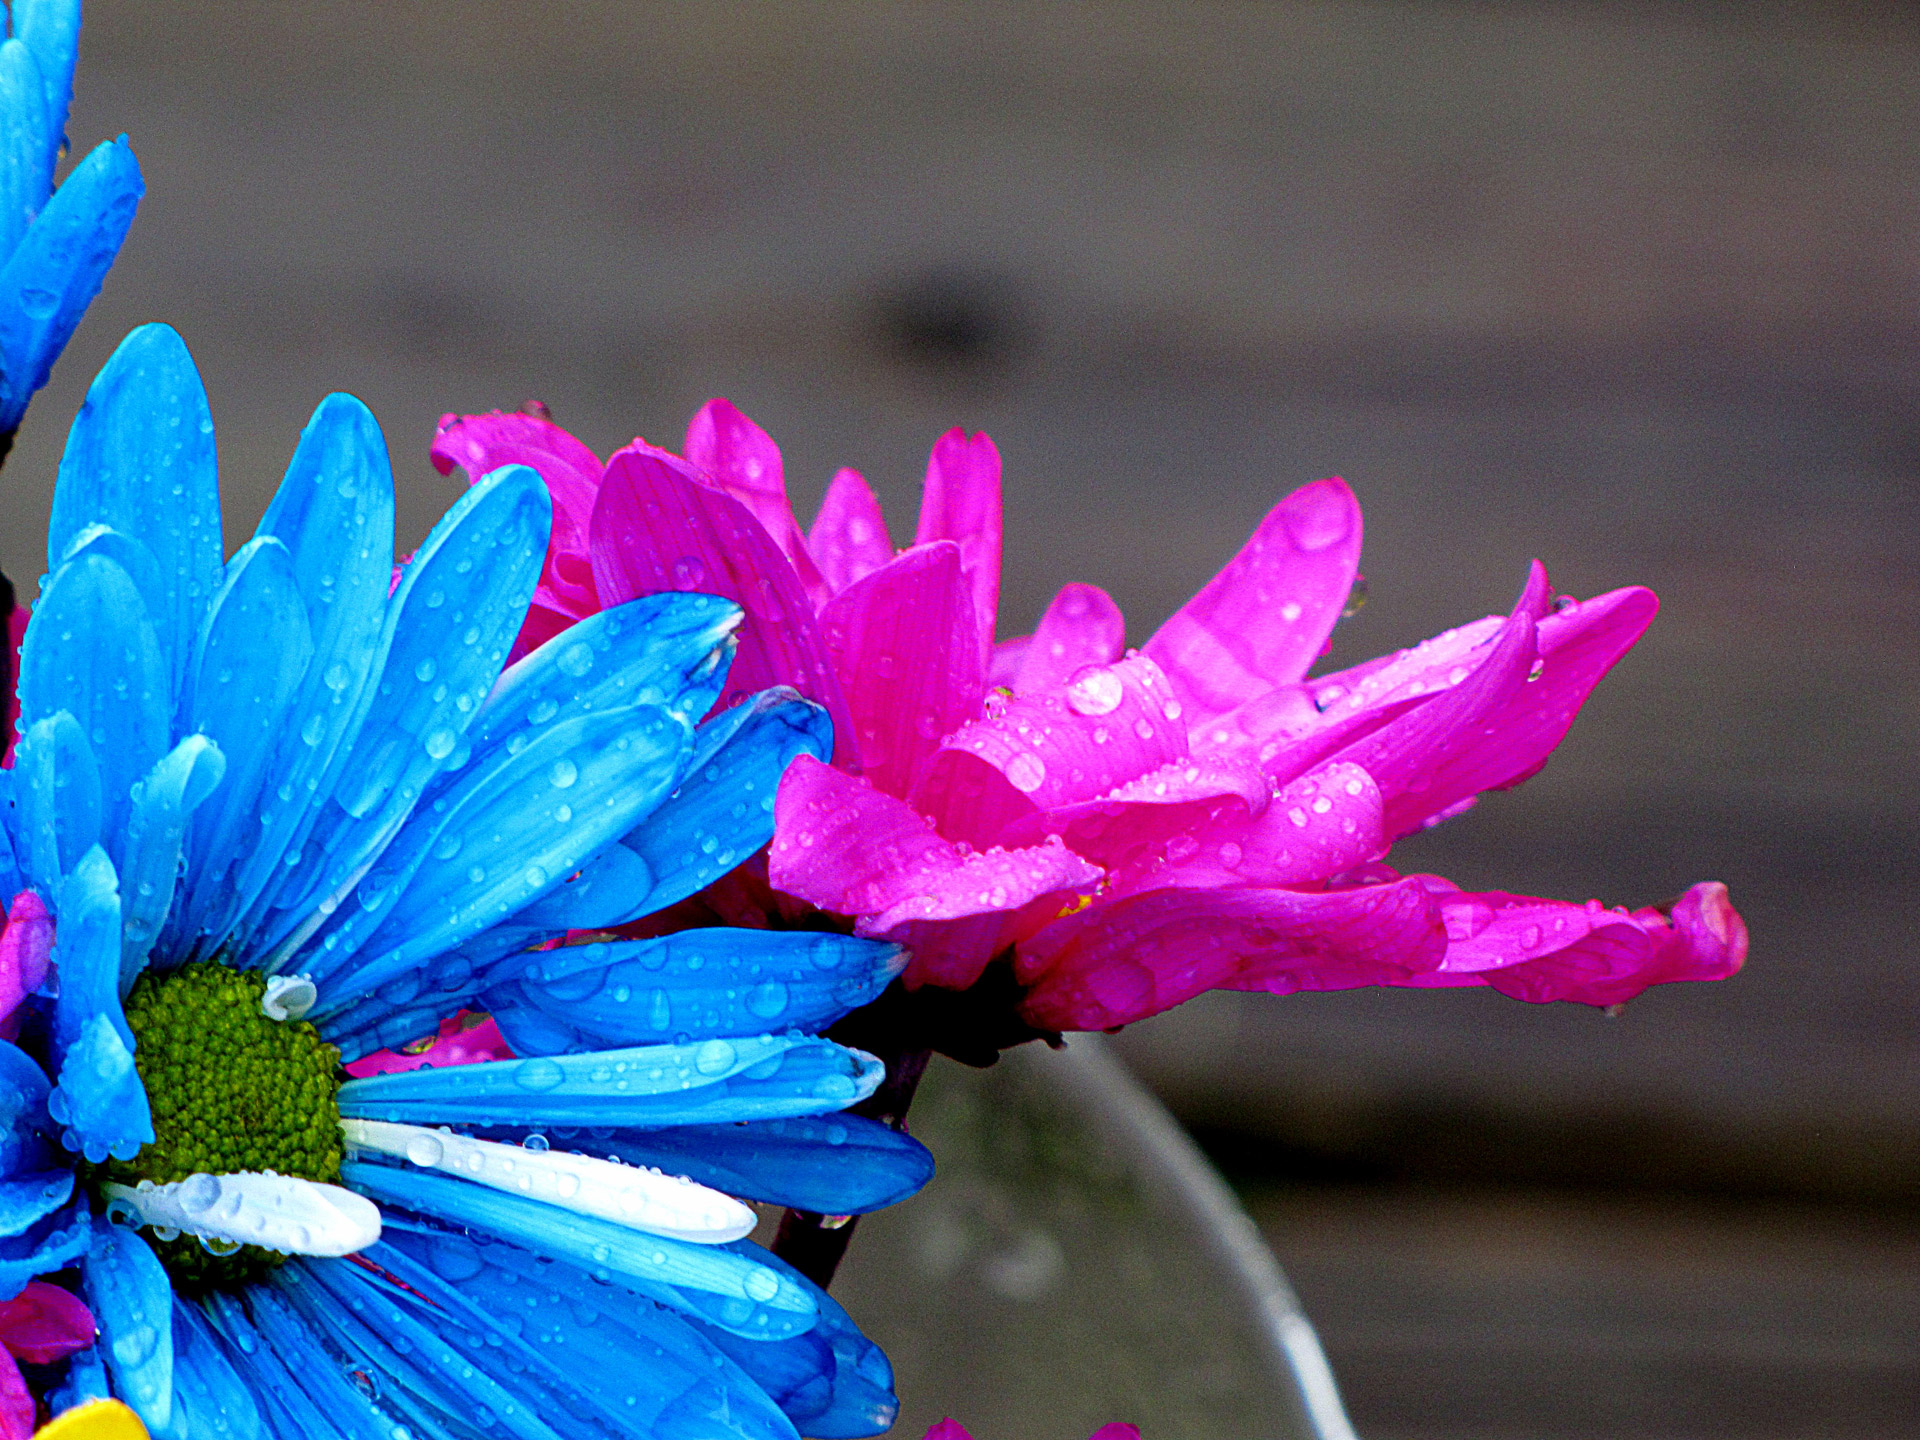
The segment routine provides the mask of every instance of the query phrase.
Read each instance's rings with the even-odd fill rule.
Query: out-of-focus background
[[[131,323],[163,317],[184,331],[207,376],[219,429],[231,545],[251,530],[312,403],[334,388],[368,399],[394,447],[409,545],[454,494],[425,462],[436,415],[540,400],[603,453],[637,433],[671,444],[700,400],[726,393],[777,437],[806,510],[840,463],[862,468],[907,536],[926,447],[951,424],[991,431],[1007,461],[1009,532],[1002,634],[1021,633],[1062,580],[1097,581],[1123,602],[1136,642],[1222,563],[1280,494],[1323,473],[1344,474],[1367,506],[1372,603],[1335,637],[1346,662],[1505,607],[1536,554],[1567,591],[1650,583],[1666,608],[1540,777],[1399,852],[1466,885],[1647,904],[1704,877],[1729,881],[1755,935],[1748,972],[1726,984],[1651,992],[1618,1017],[1453,991],[1212,998],[1128,1033],[1122,1049],[1234,1176],[1305,1298],[1368,1440],[1896,1436],[1920,1433],[1920,968],[1914,952],[1920,669],[1920,17],[1898,4],[892,4],[373,3],[91,0],[72,135],[77,148],[129,131],[151,186],[123,258],[6,464],[5,570],[35,576],[59,442],[88,377]]]

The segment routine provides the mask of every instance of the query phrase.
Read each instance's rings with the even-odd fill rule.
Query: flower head
[[[65,130],[78,51],[80,0],[13,0],[10,19],[11,37],[0,43],[0,281],[0,435],[9,439],[103,282],[126,235],[144,188],[139,168],[124,136],[96,147],[55,189],[55,167],[65,148]]]
[[[994,960],[1011,955],[1023,1020],[1042,1031],[1120,1026],[1217,987],[1283,992],[1369,985],[1488,985],[1524,999],[1617,1004],[1656,982],[1723,977],[1741,964],[1746,932],[1719,885],[1697,885],[1669,910],[1630,911],[1463,890],[1436,876],[1398,874],[1382,862],[1394,840],[1464,811],[1480,792],[1519,784],[1543,765],[1595,684],[1642,634],[1657,608],[1652,592],[1632,587],[1585,601],[1554,595],[1536,563],[1511,614],[1479,620],[1395,655],[1309,679],[1357,583],[1362,524],[1353,494],[1331,478],[1282,499],[1232,562],[1137,651],[1127,651],[1120,610],[1095,586],[1065,586],[1031,636],[992,646],[1000,545],[998,456],[984,436],[947,435],[934,450],[916,543],[896,556],[865,483],[842,470],[804,540],[788,508],[773,442],[723,400],[696,415],[683,458],[637,441],[606,465],[542,419],[501,415],[444,420],[434,457],[478,475],[509,457],[535,465],[580,519],[547,557],[548,626],[560,627],[602,603],[665,590],[710,587],[741,601],[756,683],[788,683],[828,707],[838,721],[832,761],[801,756],[783,779],[763,899],[736,882],[705,897],[715,915],[739,919],[743,896],[791,919],[791,897],[911,949],[908,986],[973,987]]]
[[[156,325],[132,334],[94,384],[60,466],[45,581],[20,656],[20,743],[1,780],[0,893],[18,893],[0,942],[0,1004],[19,1044],[0,1042],[5,1111],[0,1295],[75,1265],[100,1335],[44,1397],[56,1411],[111,1392],[155,1433],[439,1435],[503,1425],[520,1434],[874,1434],[894,1415],[887,1362],[820,1290],[744,1238],[755,1218],[739,1197],[847,1214],[889,1203],[923,1184],[931,1164],[917,1143],[844,1111],[880,1082],[879,1062],[816,1035],[899,973],[899,947],[849,936],[711,931],[661,940],[564,943],[682,897],[767,840],[774,783],[791,755],[826,751],[819,707],[774,690],[700,725],[726,681],[740,610],[713,596],[665,595],[609,608],[499,673],[537,581],[551,523],[546,487],[526,468],[505,467],[466,492],[394,579],[392,474],[374,419],[350,396],[323,401],[257,534],[223,565],[207,400],[179,337]],[[499,996],[498,1032],[442,1026],[446,1016]]]

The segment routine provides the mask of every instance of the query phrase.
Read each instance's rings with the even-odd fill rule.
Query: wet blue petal
[[[215,1440],[219,1437],[231,1437],[235,1440],[258,1440],[269,1432],[247,1384],[235,1371],[204,1313],[196,1304],[175,1297],[172,1314],[174,1357],[172,1380],[173,1414],[171,1432],[185,1440]]]
[[[651,913],[689,897],[736,866],[772,838],[774,800],[780,778],[791,761],[803,753],[824,760],[832,749],[831,723],[825,710],[782,688],[763,692],[706,722],[696,736],[696,756],[678,790],[621,842],[644,860],[655,879],[651,890],[636,900],[625,921]]]
[[[490,760],[471,769],[447,792],[414,814],[378,867],[363,879],[332,929],[296,963],[322,983],[320,1015],[338,1011],[372,989],[393,983],[402,988],[388,998],[397,1005],[409,1002],[421,986],[420,963],[491,928],[558,886],[665,796],[690,738],[685,722],[659,708],[634,707],[580,716],[551,730],[516,755],[498,749]]]
[[[283,542],[310,625],[313,650],[273,763],[260,790],[258,825],[221,909],[208,918],[203,949],[211,951],[240,930],[239,940],[300,860],[300,845],[318,813],[347,742],[364,713],[383,631],[391,573],[394,506],[392,475],[383,436],[369,410],[353,397],[335,394],[322,401],[304,431],[279,489],[256,535]],[[240,944],[241,963],[258,963],[253,947]]]
[[[750,1241],[737,1241],[727,1247],[765,1264],[807,1288],[817,1302],[819,1317],[816,1333],[828,1340],[834,1351],[836,1363],[833,1395],[826,1409],[806,1420],[806,1434],[816,1440],[859,1440],[884,1433],[896,1422],[899,1406],[892,1367],[881,1348],[865,1336],[840,1304],[785,1263]]]
[[[637,854],[622,844],[613,844],[567,880],[564,884],[516,914],[514,924],[535,930],[543,937],[574,929],[600,929],[626,922],[631,916],[635,896],[650,893],[654,883],[651,870]]]
[[[48,1396],[49,1409],[54,1416],[91,1401],[110,1398],[112,1393],[100,1344],[96,1344],[69,1357],[66,1374],[61,1382]]]
[[[169,679],[145,605],[125,569],[98,554],[87,553],[59,567],[48,580],[34,609],[22,650],[18,685],[22,727],[29,727],[64,710],[74,716],[93,749],[100,777],[102,835],[113,841],[124,829],[133,783],[143,777],[167,749],[171,701]]]
[[[19,1235],[0,1238],[0,1302],[13,1298],[34,1278],[69,1267],[88,1251],[90,1235],[93,1229],[85,1197],[75,1197],[68,1206],[31,1225]]]
[[[183,729],[207,734],[227,759],[226,777],[192,824],[185,886],[168,928],[169,947],[189,954],[205,927],[219,928],[221,914],[232,916],[234,895],[228,879],[235,866],[253,849],[262,826],[258,814],[261,789],[278,760],[284,760],[288,739],[284,725],[314,652],[312,633],[286,546],[273,536],[252,540],[233,557],[197,633],[180,706]]]
[[[84,1296],[101,1331],[101,1342],[116,1395],[137,1412],[150,1431],[163,1432],[172,1417],[173,1326],[171,1286],[158,1258],[134,1230],[118,1225],[103,1223],[94,1226],[83,1270]]]
[[[248,1288],[243,1300],[217,1293],[206,1301],[208,1318],[226,1343],[229,1357],[257,1394],[268,1402],[269,1417],[282,1440],[304,1440],[337,1436],[341,1440],[394,1440],[394,1421],[346,1378],[342,1364],[318,1339],[281,1294],[269,1286],[257,1285]]]
[[[12,1042],[0,1041],[0,1175],[12,1177],[47,1167],[49,1152],[39,1137],[53,1128],[47,1105],[52,1085],[38,1064]]]
[[[394,1220],[372,1258],[427,1302],[457,1316],[468,1330],[485,1334],[490,1348],[501,1329],[501,1348],[511,1350],[514,1336],[559,1362],[571,1389],[584,1390],[631,1428],[656,1440],[700,1440],[715,1435],[792,1440],[793,1429],[752,1380],[679,1315],[625,1289],[595,1284],[581,1270],[498,1241],[480,1245],[464,1237]]]
[[[111,863],[96,845],[62,884],[57,905],[54,959],[61,981],[55,1016],[55,1037],[60,1058],[59,1082],[48,1102],[52,1117],[64,1126],[63,1142],[97,1164],[110,1156],[128,1160],[154,1138],[147,1098],[133,1061],[134,1040],[122,1010],[119,986],[122,945],[121,905]]]
[[[12,33],[32,48],[45,84],[45,109],[47,117],[46,164],[50,173],[64,138],[76,66],[81,15],[80,0],[12,0]]]
[[[71,1170],[39,1172],[0,1181],[0,1236],[17,1236],[67,1203],[73,1192],[74,1176]]]
[[[514,1043],[511,1029],[520,1011],[535,1007],[580,1037],[580,1049],[603,1049],[793,1029],[816,1032],[877,997],[906,966],[906,951],[895,945],[833,934],[706,928],[649,940],[570,946],[500,963],[495,972],[518,969],[513,982],[489,993],[482,1005],[497,1017],[518,1054],[546,1053]]]
[[[704,1294],[709,1315],[735,1331],[774,1338],[811,1330],[818,1310],[805,1285],[752,1258],[734,1254],[721,1247],[697,1245],[636,1231],[605,1221],[412,1167],[350,1160],[342,1167],[343,1182],[380,1203],[434,1218],[452,1226],[499,1237],[530,1251],[576,1264],[603,1281],[629,1286],[650,1297],[680,1307]]]
[[[537,581],[551,526],[551,500],[537,473],[526,467],[507,467],[465,492],[443,517],[405,569],[387,612],[378,671],[364,719],[342,753],[341,772],[311,847],[315,858],[304,867],[304,893],[290,883],[280,901],[290,918],[266,943],[276,943],[306,916],[351,885],[390,840],[433,776],[464,764],[468,752],[461,740],[499,673]]]
[[[12,39],[0,45],[0,257],[11,253],[51,193],[53,166],[46,101],[46,88],[38,60],[24,40]]]
[[[33,393],[45,384],[53,365],[103,282],[122,244],[144,189],[139,167],[124,137],[98,146],[63,181],[0,270],[0,433],[16,429]]]
[[[19,829],[15,803],[15,776],[12,770],[0,771],[0,905],[6,904],[23,889],[28,888],[28,880],[19,855],[17,837]]]
[[[64,710],[26,727],[16,748],[11,788],[18,859],[33,887],[45,897],[57,895],[60,881],[100,839],[102,827],[101,779],[93,751],[78,721]]]
[[[225,758],[210,738],[195,734],[180,741],[133,790],[131,813],[122,850],[122,947],[119,988],[123,1000],[144,966],[172,902],[189,818],[221,782],[226,770]]]
[[[824,1214],[863,1214],[897,1203],[920,1190],[934,1174],[934,1157],[920,1142],[864,1117],[835,1114],[727,1125],[694,1126],[639,1132],[621,1132],[593,1143],[595,1149],[634,1164],[658,1167],[742,1198]]]
[[[873,1093],[885,1070],[875,1057],[817,1038],[795,1034],[504,1061],[376,1076],[347,1082],[338,1096],[343,1116],[430,1124],[558,1126],[606,1125],[637,1128],[775,1118],[840,1110]]]
[[[96,377],[71,428],[60,466],[49,529],[48,564],[57,568],[93,526],[101,526],[143,547],[156,562],[157,578],[139,586],[167,665],[169,694],[177,695],[195,633],[221,579],[222,543],[213,424],[203,383],[182,339],[166,324],[148,324],[131,331]]]
[[[553,933],[545,930],[525,930],[512,923],[492,929],[429,962],[415,999],[401,1004],[375,993],[332,1014],[313,1017],[324,1039],[340,1048],[343,1060],[351,1061],[377,1049],[394,1047],[433,1033],[441,1020],[459,1009],[478,993],[486,968],[499,959]]]
[[[589,711],[643,704],[667,707],[694,725],[710,706],[724,680],[742,613],[738,606],[719,597],[674,592],[651,595],[612,607],[585,618],[522,659],[503,673],[467,735],[477,756],[499,745],[516,746],[533,741],[547,727]]]

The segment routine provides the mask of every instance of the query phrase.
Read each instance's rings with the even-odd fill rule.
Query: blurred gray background
[[[1040,5],[154,3],[90,0],[72,135],[77,148],[129,131],[151,187],[121,262],[8,461],[0,561],[31,593],[58,446],[88,378],[130,324],[163,317],[184,332],[210,383],[232,545],[251,530],[313,402],[335,388],[368,400],[393,444],[409,546],[455,493],[425,462],[437,414],[540,400],[603,453],[638,433],[674,445],[698,402],[725,393],[777,437],[804,515],[840,463],[863,469],[907,537],[927,445],[950,424],[990,430],[1007,460],[1009,531],[1002,634],[1021,633],[1064,579],[1102,583],[1124,604],[1136,643],[1225,560],[1279,495],[1321,474],[1344,474],[1367,506],[1372,603],[1335,637],[1347,662],[1506,606],[1534,555],[1572,592],[1650,583],[1666,609],[1539,778],[1399,852],[1466,885],[1643,904],[1724,878],[1754,930],[1749,970],[1730,983],[1649,993],[1619,1018],[1451,991],[1211,998],[1130,1032],[1123,1050],[1236,1177],[1315,1316],[1368,1440],[1587,1436],[1858,1437],[1920,1434],[1920,989],[1913,985],[1920,691],[1920,20],[1899,5],[1162,4]]]

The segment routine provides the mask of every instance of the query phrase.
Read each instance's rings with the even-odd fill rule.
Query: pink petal
[[[1157,889],[1088,908],[1058,920],[1020,945],[1015,970],[1031,988],[1020,1012],[1032,1025],[1054,1029],[1110,1028],[1162,1012],[1210,988],[1259,989],[1277,993],[1389,983],[1434,966],[1444,953],[1445,940],[1433,899],[1417,880],[1323,892],[1276,889]]]
[[[471,484],[507,464],[525,464],[539,472],[554,502],[554,522],[542,584],[553,595],[552,606],[579,619],[601,608],[593,589],[587,553],[590,523],[604,467],[591,449],[554,423],[534,414],[495,412],[482,415],[443,415],[429,455],[439,474],[448,475],[457,467],[465,470]]]
[[[664,590],[710,593],[737,601],[747,613],[738,633],[739,646],[716,710],[777,684],[787,684],[829,709],[836,733],[836,761],[853,756],[851,716],[833,671],[810,604],[793,569],[754,516],[737,499],[701,482],[687,460],[637,441],[611,458],[591,526],[595,586],[606,606]]]
[[[956,1421],[950,1418],[943,1418],[930,1427],[923,1440],[973,1440],[968,1432]]]
[[[1011,685],[1019,693],[1049,689],[1066,683],[1078,670],[1087,665],[1109,665],[1120,658],[1124,651],[1125,621],[1117,605],[1101,588],[1083,583],[1064,586],[1050,604],[1032,638]]]
[[[983,432],[970,437],[957,426],[935,443],[927,469],[915,545],[948,538],[959,543],[963,567],[973,590],[983,660],[992,645],[996,626],[1002,551],[1001,459],[992,441]]]
[[[1130,781],[1188,756],[1181,706],[1153,661],[1137,656],[1111,666],[1084,669],[1064,688],[1015,698],[947,739],[916,783],[912,798],[916,808],[935,817],[943,835],[979,846],[993,844],[1008,824],[1030,813],[1103,797]]]
[[[0,1351],[0,1440],[29,1440],[33,1434],[36,1415],[35,1403],[15,1360],[10,1354]]]
[[[972,600],[955,544],[946,541],[908,551],[837,595],[820,614],[821,633],[849,703],[863,776],[884,793],[904,797],[917,770],[947,736],[978,714],[983,689]]]
[[[1120,1422],[1111,1422],[1094,1431],[1088,1440],[1141,1440],[1141,1433],[1136,1425]]]
[[[1008,942],[1007,933],[1039,923],[1034,912],[1052,912],[1098,883],[1100,871],[1056,844],[1013,851],[970,852],[940,837],[909,805],[803,755],[787,769],[776,799],[776,830],[769,857],[769,879],[775,887],[832,913],[860,917],[859,934],[899,939],[910,927],[916,955],[910,978],[961,986],[973,983],[989,958]],[[967,927],[945,945],[933,945],[943,932],[927,922],[953,921],[985,916],[994,923]]]
[[[1472,785],[1462,789],[1453,757],[1470,752],[1519,693],[1537,656],[1536,624],[1530,612],[1534,589],[1545,587],[1545,574],[1536,567],[1534,580],[1483,660],[1469,675],[1445,692],[1409,709],[1385,725],[1342,749],[1338,758],[1360,764],[1374,777],[1387,801],[1387,832],[1396,837],[1418,828],[1425,817],[1474,793]]]
[[[1246,886],[1314,886],[1384,855],[1389,845],[1383,829],[1383,797],[1370,775],[1359,765],[1336,761],[1297,779],[1273,795],[1269,804],[1238,819],[1224,818],[1194,836],[1187,857],[1156,876],[1116,876],[1115,891],[1139,890],[1150,883],[1175,884],[1187,888]]]
[[[990,687],[1003,689],[1010,693],[1032,639],[1030,636],[1020,636],[996,643],[992,650],[988,665],[987,682]]]
[[[1270,511],[1235,558],[1161,627],[1142,649],[1162,666],[1198,719],[1227,712],[1273,686],[1299,682],[1321,653],[1349,598],[1361,550],[1362,524],[1359,506],[1343,481],[1329,477],[1294,492]]]
[[[1237,832],[1268,802],[1267,786],[1256,769],[1197,760],[1175,761],[1100,798],[1037,813],[1018,820],[1005,831],[1002,842],[1010,846],[1036,844],[1057,836],[1069,849],[1108,870],[1113,887],[1123,890],[1143,888],[1150,876],[1192,859],[1200,848],[1199,838],[1219,829]]]
[[[806,588],[823,600],[827,593],[793,513],[785,488],[783,462],[779,449],[768,434],[723,397],[709,400],[689,421],[683,456],[751,511],[791,563]]]
[[[50,1364],[94,1344],[97,1332],[93,1316],[87,1306],[68,1290],[43,1281],[30,1281],[13,1299],[0,1303],[0,1345],[12,1356],[36,1365]]]
[[[858,471],[843,467],[834,474],[808,537],[808,545],[826,584],[835,594],[888,563],[894,552],[879,502]]]
[[[1528,1001],[1572,1000],[1600,1006],[1624,1003],[1654,984],[1724,979],[1740,969],[1748,949],[1746,925],[1730,903],[1724,885],[1711,882],[1695,885],[1674,905],[1670,917],[1653,908],[1631,913],[1602,912],[1610,921],[1563,948],[1482,974],[1486,984],[1510,996]]]
[[[408,1071],[426,1067],[439,1068],[514,1058],[492,1017],[464,1009],[441,1023],[430,1043],[416,1042],[401,1049],[373,1052],[343,1067],[355,1078]]]
[[[1379,657],[1349,669],[1314,678],[1307,686],[1328,722],[1352,713],[1442,691],[1467,678],[1507,622],[1506,616],[1489,616],[1434,636],[1409,649]]]
[[[19,1032],[15,1012],[23,1000],[40,988],[48,973],[54,926],[49,911],[36,892],[22,890],[7,907],[4,930],[0,930],[0,1038],[11,1039]]]

